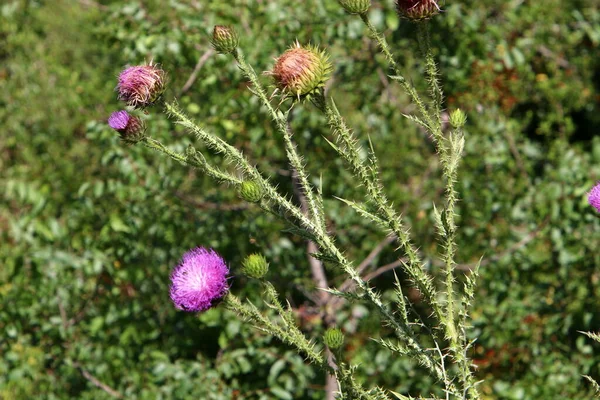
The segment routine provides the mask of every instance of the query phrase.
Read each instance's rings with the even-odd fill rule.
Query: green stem
[[[403,75],[395,59],[385,38],[372,24],[366,14],[362,14],[360,17],[366,26],[372,38],[377,42],[379,47],[386,58],[395,75],[395,79],[399,82],[401,86],[408,95],[413,103],[416,105],[426,124],[431,131],[433,127],[433,121],[429,112],[414,86],[409,83]]]
[[[262,102],[267,109],[277,128],[283,137],[287,156],[291,165],[298,177],[302,189],[305,194],[308,201],[309,210],[312,218],[317,223],[324,229],[325,223],[322,200],[314,191],[309,181],[302,159],[298,153],[296,146],[292,138],[292,133],[288,123],[288,115],[289,111],[285,113],[280,112],[273,107],[253,68],[246,62],[241,52],[237,50],[232,54],[237,62],[242,73],[252,84],[252,91]]]

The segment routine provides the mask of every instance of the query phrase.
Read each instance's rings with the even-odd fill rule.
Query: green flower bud
[[[371,0],[338,0],[339,4],[345,9],[345,11],[351,14],[366,14],[371,6]]]
[[[264,194],[263,187],[258,183],[254,181],[243,181],[239,188],[239,194],[241,198],[249,202],[254,203],[258,203],[262,198]]]
[[[324,341],[327,346],[331,349],[335,349],[339,348],[343,345],[344,341],[344,335],[340,329],[334,328],[330,328],[325,331],[324,337]]]
[[[268,74],[273,76],[276,85],[285,97],[301,99],[309,99],[321,90],[330,76],[332,70],[332,66],[326,53],[313,46],[301,46],[298,42],[285,52],[278,58],[272,70]]]
[[[465,125],[467,118],[466,114],[461,110],[457,109],[451,112],[449,120],[451,125],[456,129],[460,129],[461,128]]]
[[[265,257],[260,254],[252,254],[245,258],[242,264],[242,273],[251,278],[258,279],[262,278],[267,274],[269,265],[266,260]]]
[[[239,42],[239,37],[236,31],[230,26],[216,25],[214,28],[211,43],[214,49],[219,53],[224,54],[228,54],[234,52],[238,46]]]

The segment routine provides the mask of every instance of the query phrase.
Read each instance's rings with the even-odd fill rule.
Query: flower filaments
[[[278,89],[282,92],[283,96],[287,98],[308,99],[322,89],[331,74],[332,66],[326,53],[313,46],[301,46],[298,42],[285,52],[277,59],[272,71],[268,72],[273,78]]]
[[[137,108],[143,108],[152,104],[158,100],[164,91],[165,87],[165,83],[166,73],[151,63],[147,65],[134,66],[129,67],[122,71],[118,79],[118,85],[116,89],[119,93],[118,98],[126,103],[130,106]]]
[[[588,200],[589,204],[595,208],[599,213],[600,211],[600,182],[598,182],[591,190],[588,194]]]
[[[222,258],[212,249],[208,250],[204,248],[200,247],[191,250],[185,253],[179,265],[172,271],[171,278],[170,297],[177,309],[190,312],[197,312],[206,310],[217,304],[220,299],[226,294],[229,288],[227,281],[227,277],[229,273],[229,269]]]
[[[367,13],[371,5],[371,0],[338,0],[339,4],[345,9],[345,11],[351,14],[363,14]]]
[[[140,119],[134,116],[131,116],[127,111],[123,110],[112,113],[108,120],[108,123],[110,127],[118,132],[123,141],[130,144],[134,144],[140,141],[144,138],[146,128],[144,122]]]
[[[418,21],[428,19],[432,17],[441,11],[437,0],[396,0],[396,4],[399,15],[408,19]]]
[[[211,43],[213,47],[218,53],[225,54],[233,53],[239,45],[239,37],[236,31],[232,27],[228,26],[220,25],[216,25],[213,30],[213,34],[212,38]]]

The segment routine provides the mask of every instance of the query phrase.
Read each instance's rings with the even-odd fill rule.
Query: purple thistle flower
[[[208,250],[202,247],[199,247],[188,251],[184,254],[180,263],[172,272],[171,277],[170,297],[177,309],[190,312],[197,312],[207,310],[217,303],[227,292],[229,288],[227,281],[227,277],[229,270],[224,261],[213,249]]]
[[[125,101],[129,105],[138,108],[142,108],[152,104],[161,96],[164,90],[165,80],[166,73],[151,63],[147,65],[134,66],[129,67],[122,71],[118,79],[118,85],[116,89],[119,93],[118,99]]]
[[[588,194],[588,200],[589,204],[595,208],[599,213],[600,211],[600,182],[598,182],[591,190]]]
[[[118,132],[122,140],[133,145],[143,139],[145,132],[145,125],[142,120],[134,116],[131,116],[126,110],[123,110],[112,113],[108,120],[109,126]]]

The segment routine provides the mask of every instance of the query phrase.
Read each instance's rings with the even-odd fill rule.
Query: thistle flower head
[[[144,139],[146,127],[142,120],[134,116],[131,116],[126,110],[122,110],[112,113],[108,120],[109,126],[117,131],[123,141],[130,144],[134,144]]]
[[[269,264],[267,262],[264,256],[260,254],[251,254],[243,261],[242,266],[243,264],[242,272],[248,277],[256,279],[260,279],[265,276],[268,271]]]
[[[334,328],[330,328],[325,331],[324,337],[324,341],[327,346],[331,349],[335,349],[339,348],[343,345],[344,341],[344,335],[340,329]]]
[[[120,73],[118,80],[118,85],[116,89],[119,93],[118,98],[124,101],[130,106],[137,108],[143,108],[152,104],[158,100],[164,91],[165,87],[165,83],[166,73],[151,63],[151,64],[128,67]]]
[[[588,194],[588,200],[589,204],[595,208],[599,213],[600,211],[600,182],[598,182],[591,190]]]
[[[440,0],[396,0],[396,4],[398,12],[401,16],[411,20],[424,20],[432,17],[441,11],[438,2]]]
[[[367,13],[371,5],[371,0],[338,0],[339,4],[345,9],[345,11],[351,14],[363,14]]]
[[[301,99],[308,99],[319,91],[324,86],[330,75],[332,70],[332,66],[326,53],[313,46],[301,46],[298,42],[276,59],[273,69],[267,73],[273,76],[276,85],[285,97]]]
[[[220,25],[216,25],[213,30],[213,34],[212,38],[211,43],[213,47],[218,53],[225,54],[231,53],[235,51],[239,44],[239,37],[236,31],[232,27],[228,26]]]
[[[264,194],[263,187],[258,183],[254,181],[243,181],[239,188],[239,194],[242,199],[251,203],[258,203],[262,198]]]
[[[229,288],[227,281],[229,270],[224,261],[213,249],[208,250],[201,247],[190,250],[185,253],[179,265],[172,271],[171,278],[170,297],[177,309],[190,312],[197,312],[207,310],[218,302],[227,292]]]
[[[460,109],[456,109],[450,113],[449,120],[449,121],[453,128],[459,129],[461,128],[466,124],[467,118],[466,114]]]

